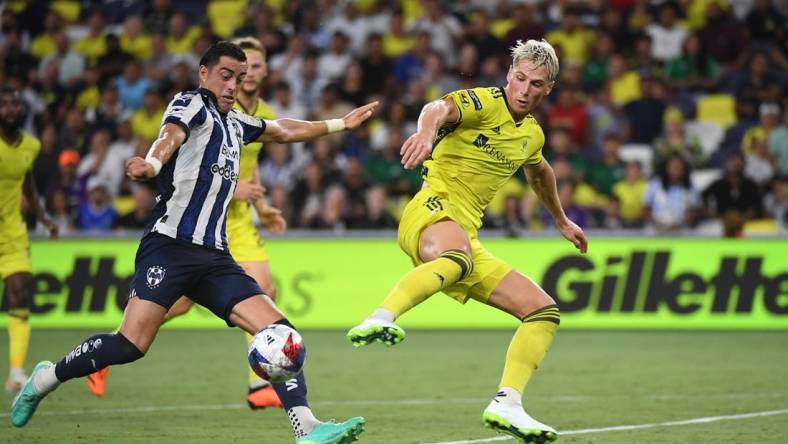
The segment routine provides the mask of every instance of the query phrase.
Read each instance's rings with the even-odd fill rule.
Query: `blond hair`
[[[554,49],[548,42],[543,39],[541,41],[533,40],[528,40],[525,42],[518,40],[514,46],[510,48],[514,66],[525,60],[532,62],[536,67],[545,66],[548,71],[548,77],[551,82],[557,80],[559,69],[559,61]]]
[[[242,37],[238,38],[232,40],[232,43],[240,47],[243,51],[250,50],[255,50],[260,52],[265,60],[266,55],[266,51],[264,47],[260,41],[257,38],[250,36],[246,37]]]

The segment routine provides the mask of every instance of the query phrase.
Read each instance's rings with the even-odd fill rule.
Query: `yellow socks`
[[[459,250],[448,250],[435,260],[424,263],[413,269],[402,278],[391,291],[383,302],[381,307],[389,311],[398,317],[410,309],[444,288],[455,283],[469,275],[473,269],[472,259],[465,253]]]
[[[556,305],[549,305],[526,315],[522,320],[522,324],[515,333],[508,349],[500,387],[510,387],[522,394],[533,373],[543,359],[560,324],[560,314]]]
[[[8,313],[9,355],[10,360],[9,364],[11,369],[18,368],[23,368],[29,345],[31,330],[29,320],[30,310],[27,308],[9,308]]]

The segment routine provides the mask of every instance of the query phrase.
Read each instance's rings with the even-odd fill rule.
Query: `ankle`
[[[522,394],[517,390],[511,387],[500,387],[498,392],[495,398],[498,402],[505,404],[512,405],[522,405]]]
[[[382,320],[388,322],[393,322],[396,318],[393,312],[385,308],[381,307],[373,312],[367,319],[371,319]]]
[[[312,431],[320,422],[315,417],[309,407],[305,406],[297,406],[287,410],[288,418],[290,421],[295,437],[300,438],[312,432]]]
[[[61,383],[56,376],[55,371],[55,365],[52,365],[39,371],[34,374],[32,382],[36,390],[40,394],[45,394],[52,391],[58,387]]]

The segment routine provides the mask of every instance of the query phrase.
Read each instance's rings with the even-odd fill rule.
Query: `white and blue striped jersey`
[[[265,131],[266,126],[263,120],[232,110],[225,114],[219,112],[215,97],[209,90],[201,88],[197,90],[178,93],[170,103],[164,115],[162,124],[173,123],[181,126],[186,133],[187,138],[170,160],[164,164],[157,178],[158,196],[145,233],[156,232],[177,239],[219,250],[227,250],[226,229],[226,211],[235,189],[239,175],[240,151],[243,145],[255,140]]]

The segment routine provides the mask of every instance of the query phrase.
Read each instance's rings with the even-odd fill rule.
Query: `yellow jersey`
[[[90,61],[95,61],[106,53],[107,50],[106,45],[106,39],[104,35],[98,36],[87,36],[77,41],[74,47],[76,51],[84,56]]]
[[[239,170],[239,180],[248,180],[253,177],[254,171],[257,166],[257,160],[263,144],[259,142],[255,142],[244,145],[241,150],[241,154]],[[236,200],[231,200],[228,210],[227,227],[228,234],[240,225],[252,223],[250,203]],[[275,113],[263,100],[258,98],[254,110],[246,110],[237,100],[234,104],[234,108],[240,111],[261,119],[266,119],[270,120],[275,118]]]
[[[27,230],[21,214],[21,203],[22,189],[26,174],[31,170],[34,162],[39,153],[41,145],[38,139],[22,131],[19,140],[10,144],[0,137],[0,190],[3,190],[0,194],[0,245],[27,235]]]
[[[126,34],[120,36],[120,46],[123,51],[133,56],[139,60],[148,60],[152,55],[152,37],[146,34],[142,34],[133,39]]]
[[[542,159],[542,150],[545,140],[542,128],[531,115],[516,123],[509,110],[504,91],[502,87],[480,87],[472,89],[455,91],[444,97],[452,98],[460,113],[459,122],[445,125],[437,132],[431,156],[424,162],[423,175],[425,182],[433,191],[445,195],[455,210],[456,221],[467,229],[475,231],[480,227],[483,212],[498,191],[521,166],[539,164]]]

